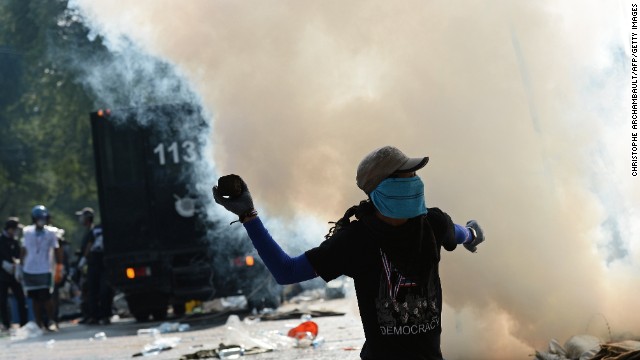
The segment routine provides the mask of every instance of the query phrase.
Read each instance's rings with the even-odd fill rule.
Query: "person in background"
[[[82,323],[106,325],[110,324],[112,299],[113,295],[112,291],[107,282],[107,276],[104,261],[102,226],[98,225],[94,225],[94,212],[92,208],[86,207],[76,213],[81,223],[87,230],[82,242],[82,258],[79,260],[78,267],[81,268],[86,264],[88,268],[87,273],[87,286],[89,293],[87,298],[88,304],[88,318]]]
[[[443,360],[440,346],[442,302],[442,292],[439,273],[441,247],[450,252],[460,244],[473,253],[485,239],[483,231],[475,220],[468,221],[465,226],[455,224],[445,212],[435,207],[427,208],[424,193],[424,184],[416,172],[427,164],[429,157],[409,158],[396,147],[386,146],[374,150],[362,159],[356,173],[356,184],[367,195],[368,199],[349,209],[319,246],[293,258],[286,254],[273,239],[259,218],[246,183],[236,175],[223,176],[212,189],[215,201],[238,216],[264,263],[280,284],[298,283],[319,276],[328,282],[342,275],[353,277],[365,338],[360,355],[362,359],[420,359]],[[220,185],[230,183],[230,177],[236,177],[235,186]]]
[[[0,272],[0,315],[4,327],[7,331],[11,326],[10,317],[8,309],[8,290],[11,289],[17,303],[20,326],[24,325],[28,322],[26,304],[23,287],[18,280],[21,274],[20,267],[20,247],[19,238],[22,227],[17,217],[11,217],[6,220],[0,239],[0,261],[2,265]]]
[[[63,273],[62,254],[56,234],[46,227],[49,217],[49,211],[42,205],[37,205],[32,208],[31,214],[33,224],[28,226],[24,227],[24,235],[21,253],[23,284],[27,294],[33,300],[33,310],[36,323],[40,328],[50,331],[58,331],[58,326],[53,320],[49,325],[45,326],[43,319],[43,309],[49,320],[55,319],[54,304],[52,297],[54,282],[60,282]],[[50,262],[53,257],[56,263]]]
[[[76,272],[75,271],[76,278],[75,280],[81,290],[81,310],[83,318],[78,322],[81,324],[95,324],[98,322],[96,318],[92,316],[92,307],[90,304],[90,292],[88,274],[87,258],[90,249],[87,245],[94,242],[95,235],[94,232],[94,210],[88,206],[74,213],[78,217],[78,221],[85,230],[84,234],[82,238],[80,248],[77,253]]]
[[[52,226],[47,226],[47,228],[55,233],[58,241],[58,245],[62,254],[62,260],[63,270],[60,279],[54,282],[54,289],[52,294],[52,298],[54,305],[54,317],[53,321],[57,323],[59,322],[59,318],[60,290],[65,284],[69,275],[66,270],[70,268],[69,263],[71,247],[69,243],[65,238],[65,230],[63,229]]]

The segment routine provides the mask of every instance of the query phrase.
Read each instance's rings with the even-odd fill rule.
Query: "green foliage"
[[[94,102],[76,80],[80,76],[70,60],[70,54],[92,56],[107,53],[99,39],[91,41],[87,37],[88,31],[79,21],[78,17],[67,9],[67,1],[5,0],[0,3],[0,217],[20,216],[23,223],[30,223],[30,209],[37,204],[44,204],[51,212],[53,225],[67,229],[67,238],[77,243],[81,233],[74,211],[86,206],[97,208],[97,197],[89,118]]]

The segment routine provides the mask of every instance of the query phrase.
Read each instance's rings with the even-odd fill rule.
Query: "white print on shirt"
[[[430,272],[427,286],[421,286],[402,276],[387,259],[382,253],[383,267],[380,278],[378,297],[375,301],[379,326],[382,335],[407,335],[423,333],[435,329],[439,326],[441,312],[438,300],[439,281],[435,271]]]
[[[382,298],[376,299],[377,316],[382,335],[404,335],[420,333],[435,329],[440,324],[440,314],[435,299],[428,300],[424,297],[412,294],[407,294],[402,301],[397,301],[387,298]]]
[[[433,330],[437,328],[440,322],[439,316],[434,316],[431,322],[422,324],[407,325],[401,326],[380,326],[380,330],[382,335],[413,335],[427,332]]]

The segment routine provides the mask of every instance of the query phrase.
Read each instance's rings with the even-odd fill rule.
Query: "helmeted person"
[[[21,276],[20,263],[20,245],[19,240],[22,227],[17,217],[11,217],[6,220],[0,239],[0,262],[3,266],[0,270],[0,316],[5,329],[9,329],[11,325],[8,308],[8,290],[11,290],[16,301],[19,318],[20,326],[24,325],[28,322],[26,302],[23,288],[19,281]]]
[[[459,244],[475,253],[477,245],[484,241],[484,232],[474,219],[464,226],[454,224],[449,216],[439,208],[426,206],[423,181],[415,173],[427,164],[429,157],[409,158],[396,147],[386,146],[374,150],[363,158],[357,169],[356,184],[369,198],[350,209],[320,245],[294,258],[286,254],[272,238],[258,217],[247,185],[236,175],[223,176],[213,190],[214,200],[238,216],[263,261],[280,284],[296,283],[319,276],[327,282],[345,274],[353,279],[366,340],[360,355],[362,359],[442,359],[440,344],[442,301],[439,267],[441,247],[451,252]],[[220,183],[228,182],[229,177],[237,177],[241,191],[237,195],[219,187]]]
[[[41,328],[52,331],[58,331],[57,323],[51,322],[47,328],[43,321],[43,308],[46,313],[47,318],[51,320],[55,319],[53,296],[54,280],[60,281],[63,270],[62,260],[63,255],[56,234],[47,227],[49,213],[45,206],[37,205],[32,208],[31,213],[33,224],[25,227],[21,256],[23,265],[22,269],[23,286],[33,303],[33,310],[36,323]],[[50,262],[53,257],[56,263]]]

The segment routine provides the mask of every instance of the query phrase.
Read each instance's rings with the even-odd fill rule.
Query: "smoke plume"
[[[355,169],[360,159],[373,148],[391,143],[411,156],[430,156],[429,165],[418,173],[425,181],[427,204],[445,209],[461,225],[473,217],[483,225],[489,240],[473,255],[461,248],[443,256],[441,274],[446,305],[443,322],[443,349],[447,358],[522,359],[554,337],[562,342],[572,335],[588,332],[608,340],[607,321],[613,333],[639,333],[640,315],[633,310],[638,298],[639,248],[632,240],[640,235],[637,205],[640,193],[628,169],[629,141],[623,105],[629,86],[626,76],[626,2],[583,1],[579,4],[501,0],[455,2],[437,1],[251,1],[74,1],[70,5],[79,10],[95,33],[105,37],[111,50],[120,54],[138,53],[161,59],[176,67],[212,117],[211,155],[217,174],[237,173],[247,181],[262,216],[279,222],[279,242],[306,237],[311,245],[320,243],[322,231],[305,232],[301,219],[319,224],[335,219],[365,196],[355,185]],[[206,189],[217,181],[214,175],[202,181]]]

